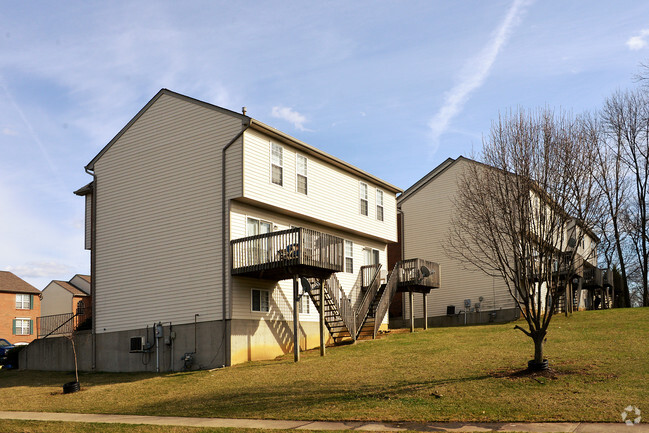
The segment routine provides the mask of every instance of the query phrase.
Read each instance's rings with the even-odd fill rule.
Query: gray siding
[[[139,328],[160,321],[170,321],[176,324],[192,322],[196,313],[201,321],[222,319],[221,218],[221,150],[241,129],[240,119],[164,93],[117,140],[95,163],[97,204],[96,265],[96,328],[99,333]],[[241,194],[241,152],[241,144],[234,144],[228,151],[228,193],[229,198]]]
[[[444,171],[401,203],[401,208],[404,214],[404,250],[406,259],[417,257],[440,263],[441,281],[441,288],[432,290],[428,298],[428,317],[445,315],[447,306],[454,305],[457,311],[463,309],[464,299],[471,299],[472,305],[483,296],[482,311],[514,308],[514,302],[509,293],[502,278],[488,276],[472,266],[450,258],[446,253],[444,247],[451,225],[452,216],[455,211],[452,200],[457,190],[457,178],[467,161],[461,160]],[[415,317],[423,317],[421,294],[416,294],[414,307]],[[404,317],[410,317],[408,298],[404,294]]]

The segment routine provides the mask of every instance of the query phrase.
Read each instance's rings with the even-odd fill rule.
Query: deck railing
[[[344,240],[336,236],[305,228],[293,228],[286,230],[252,236],[231,241],[231,253],[233,274],[266,270],[284,266],[301,265],[329,269],[338,272],[343,271],[344,253]]]
[[[389,276],[384,290],[382,296],[377,305],[375,313],[375,317],[373,337],[376,338],[383,319],[389,307],[390,303],[398,289],[398,282],[399,282],[402,269],[402,262],[397,262]]]
[[[422,259],[417,258],[413,259],[410,259],[399,262],[398,283],[400,285],[410,285],[427,286],[433,288],[439,287],[440,278],[439,271],[439,266],[437,263]]]
[[[602,287],[603,285],[603,274],[601,269],[597,268],[588,268],[584,270],[584,283],[589,286],[593,286]]]

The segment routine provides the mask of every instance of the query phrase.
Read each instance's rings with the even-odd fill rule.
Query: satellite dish
[[[303,292],[308,293],[310,292],[312,288],[310,282],[304,277],[300,277],[301,284],[302,286]]]
[[[568,241],[568,246],[572,248],[574,248],[575,247],[577,243],[575,238],[570,238]]]
[[[421,266],[420,271],[423,278],[429,277],[431,275],[431,271],[425,266]]]

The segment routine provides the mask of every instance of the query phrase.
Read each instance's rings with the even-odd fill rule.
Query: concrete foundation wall
[[[244,362],[258,360],[273,359],[293,351],[293,321],[275,320],[271,321],[261,320],[232,320],[232,337],[231,360],[233,365]],[[300,350],[312,349],[320,346],[319,322],[305,322],[300,322]],[[333,344],[329,332],[325,328],[325,338],[326,344]]]
[[[493,323],[504,323],[519,319],[519,312],[517,308],[512,309],[503,309],[494,311],[474,312],[466,314],[466,325],[475,325]],[[451,315],[437,316],[428,318],[428,327],[440,327],[461,326],[465,325],[465,314],[455,314]],[[390,318],[389,329],[410,328],[410,323],[408,318]],[[415,327],[419,328],[423,328],[424,318],[415,318]]]
[[[192,353],[193,361],[188,369],[192,370],[216,368],[225,365],[225,351],[224,328],[229,326],[229,322],[217,321],[210,321],[170,326],[167,324],[163,325],[163,336],[159,339],[154,338],[154,331],[152,327],[140,329],[97,334],[97,370],[111,372],[131,372],[144,371],[155,372],[158,364],[160,372],[181,371],[186,370],[182,358],[185,353]],[[130,353],[130,338],[143,335],[146,345],[151,346],[147,351]]]
[[[19,369],[55,371],[74,371],[74,356],[71,341],[65,337],[49,337],[45,339],[38,339],[33,341],[24,349],[19,353]],[[74,337],[78,368],[79,371],[90,371],[92,368],[92,335],[90,331],[79,331]]]

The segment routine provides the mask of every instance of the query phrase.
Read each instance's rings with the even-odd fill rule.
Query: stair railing
[[[321,298],[320,302],[325,302],[325,293],[329,298],[333,306],[334,313],[341,318],[349,333],[352,339],[356,340],[355,313],[351,301],[347,296],[342,288],[342,285],[333,273],[330,278],[324,281],[324,287],[321,288]]]
[[[357,337],[368,315],[370,306],[375,298],[380,286],[380,274],[381,264],[360,267],[364,276],[369,268],[368,278],[365,280],[364,284],[366,288],[362,300],[358,305],[356,315],[355,326],[357,334],[356,337]]]
[[[387,278],[386,285],[378,304],[376,308],[375,317],[373,337],[374,339],[378,335],[378,331],[390,305],[391,301],[397,290],[400,276],[402,269],[402,262],[397,262]]]

